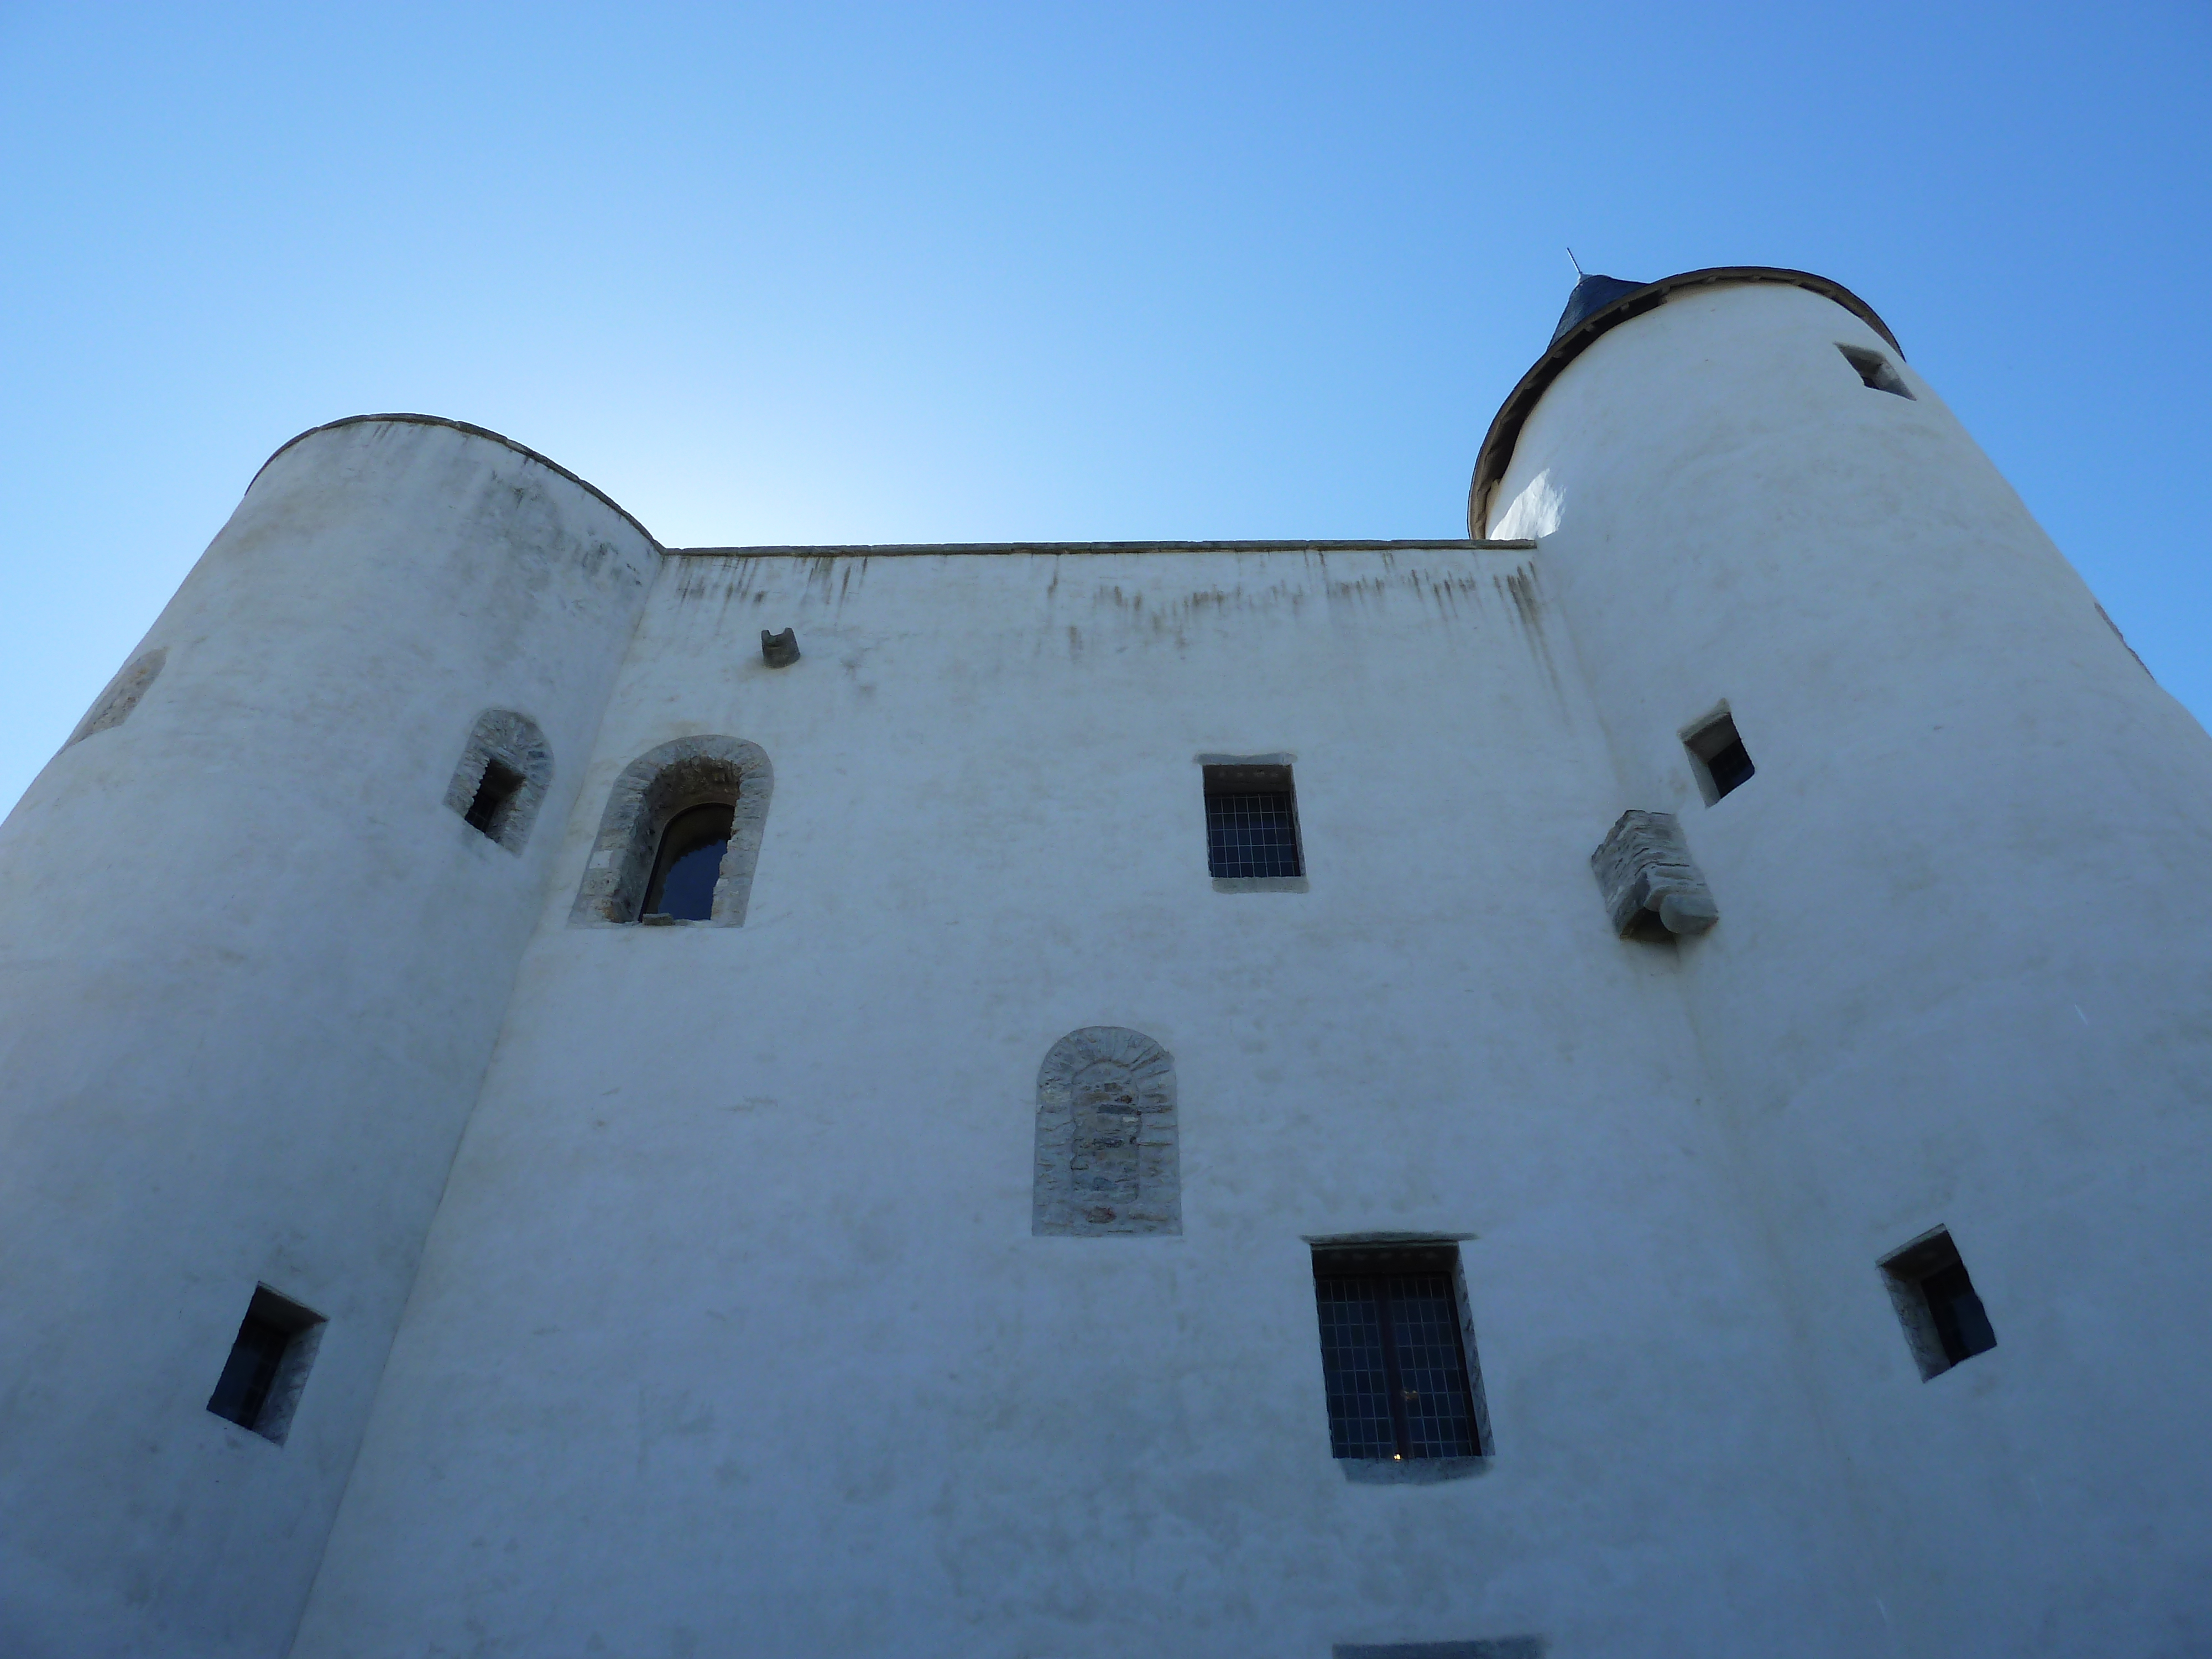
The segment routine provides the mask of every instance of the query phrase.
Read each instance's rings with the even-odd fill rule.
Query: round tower
[[[1621,949],[1673,951],[1686,1011],[1710,1065],[1835,1444],[1838,1502],[1856,1505],[1885,1614],[1907,1654],[2164,1652],[2212,1633],[2212,1595],[2202,1577],[2212,1428],[2194,1401],[2212,1301],[2205,1118],[2212,1053],[2212,742],[2132,655],[2080,580],[1869,307],[1835,283],[1798,271],[1729,268],[1578,293],[1552,346],[1502,409],[1481,453],[1469,504],[1471,534],[1541,536],[1545,582],[1567,619],[1606,725],[1626,808],[1676,814],[1721,918],[1703,935]],[[1944,1329],[1936,1273],[1969,1275],[1981,1328],[1956,1294]]]
[[[659,552],[642,527],[586,483],[497,435],[428,417],[385,415],[315,429],[273,457],[119,676],[0,829],[0,888],[9,895],[0,945],[0,1340],[9,1358],[0,1424],[6,1649],[21,1656],[281,1654],[305,1598],[464,1120],[474,1100],[586,750]]]

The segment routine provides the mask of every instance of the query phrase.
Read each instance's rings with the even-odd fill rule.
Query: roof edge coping
[[[303,431],[280,446],[257,471],[248,487],[289,449],[317,434],[351,425],[381,422],[420,424],[447,427],[469,435],[495,441],[581,488],[636,530],[658,553],[669,552],[637,518],[598,487],[543,454],[493,430],[452,418],[417,413],[388,412],[343,417]]]
[[[1000,543],[782,544],[664,549],[670,557],[1010,556],[1023,554],[1085,554],[1203,552],[1322,552],[1412,550],[1527,551],[1537,548],[1534,540],[1486,540],[1467,538],[1424,538],[1420,539],[1369,539],[1066,541],[1024,541]]]

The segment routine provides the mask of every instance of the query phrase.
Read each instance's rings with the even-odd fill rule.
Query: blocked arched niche
[[[445,803],[504,849],[520,854],[553,777],[553,757],[542,731],[532,718],[514,710],[494,708],[483,710],[474,721],[445,796]]]
[[[1071,1031],[1050,1048],[1038,1073],[1032,1231],[1036,1235],[1176,1235],[1181,1229],[1176,1081],[1173,1058],[1157,1041],[1133,1029],[1098,1026]]]
[[[694,806],[719,803],[732,806],[732,833],[716,884],[708,925],[738,926],[744,921],[774,781],[767,754],[754,743],[720,735],[677,738],[640,757],[623,769],[612,788],[572,913],[571,926],[617,926],[637,922],[661,832],[677,814]]]
[[[160,673],[166,662],[166,647],[155,647],[132,659],[108,685],[64,744],[64,749],[90,736],[123,723],[131,714]]]

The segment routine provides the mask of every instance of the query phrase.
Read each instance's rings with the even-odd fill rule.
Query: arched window
[[[571,926],[624,925],[645,921],[738,926],[744,921],[774,780],[768,757],[757,744],[727,737],[709,736],[676,739],[632,762],[616,780],[571,915]]]
[[[64,744],[65,749],[90,736],[125,722],[162,670],[166,660],[166,647],[156,647],[135,658],[115,677]]]
[[[554,772],[550,750],[535,721],[515,711],[495,708],[483,711],[475,721],[445,796],[446,804],[474,829],[513,854],[521,852]]]
[[[1108,1235],[1181,1234],[1176,1080],[1172,1057],[1156,1040],[1127,1027],[1091,1027],[1073,1031],[1052,1046],[1038,1073],[1032,1231],[1036,1235]]]

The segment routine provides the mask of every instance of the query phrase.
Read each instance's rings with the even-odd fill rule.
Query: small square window
[[[1997,1346],[1992,1326],[1952,1238],[1945,1229],[1939,1228],[1883,1260],[1880,1265],[1923,1381]]]
[[[487,759],[483,776],[464,818],[470,825],[492,839],[499,839],[510,810],[525,781],[522,775],[495,757]]]
[[[284,1441],[325,1322],[321,1316],[262,1285],[256,1288],[207,1410],[280,1444]]]
[[[1336,1459],[1400,1462],[1414,1460],[1476,1458],[1486,1454],[1470,1348],[1463,1327],[1457,1245],[1419,1243],[1314,1247],[1313,1258],[1324,1382],[1333,1455]]]
[[[1705,802],[1709,806],[1752,778],[1756,770],[1730,714],[1725,709],[1683,735]]]
[[[1917,398],[1887,360],[1877,352],[1838,343],[1838,349],[1859,375],[1864,386],[1911,400]]]
[[[1203,769],[1209,867],[1216,880],[1277,880],[1304,877],[1291,766],[1285,764],[1206,764]]]

